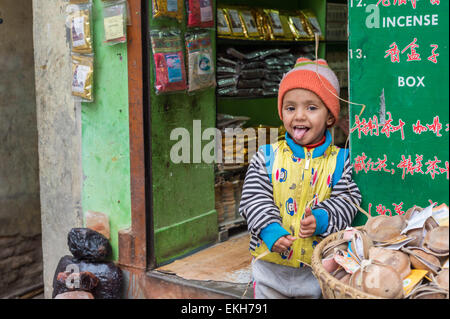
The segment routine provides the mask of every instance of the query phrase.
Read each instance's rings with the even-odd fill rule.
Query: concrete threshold
[[[210,281],[200,280],[193,280],[185,279],[173,274],[169,274],[155,270],[147,272],[147,276],[151,278],[155,281],[164,282],[174,285],[182,286],[181,290],[189,289],[192,293],[191,298],[196,299],[210,299],[208,298],[217,299],[253,299],[253,292],[252,283],[243,284],[209,280]],[[185,295],[173,296],[174,298],[185,298]]]
[[[167,289],[165,294],[162,293],[161,297],[174,298],[222,298],[253,299],[253,290],[251,278],[251,262],[252,258],[248,249],[249,237],[248,233],[242,233],[229,238],[227,241],[219,243],[207,248],[146,273],[154,288],[158,286],[163,286]]]

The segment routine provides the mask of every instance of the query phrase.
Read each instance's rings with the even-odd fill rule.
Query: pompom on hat
[[[340,88],[338,78],[328,65],[324,59],[318,59],[317,62],[306,58],[301,57],[297,59],[294,68],[285,74],[279,85],[278,98],[278,111],[281,120],[282,118],[282,105],[284,95],[290,90],[299,88],[300,89],[306,89],[311,91],[318,95],[323,102],[333,115],[336,123],[339,118],[340,106],[339,99],[335,96],[339,96]],[[320,77],[320,80],[317,74],[318,73]],[[331,92],[335,94],[334,96]]]

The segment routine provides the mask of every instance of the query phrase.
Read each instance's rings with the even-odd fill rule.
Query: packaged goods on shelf
[[[158,18],[163,17],[174,18],[181,22],[183,18],[183,5],[184,0],[152,0],[152,10],[153,18]]]
[[[260,79],[264,77],[266,73],[266,70],[262,68],[257,68],[255,69],[245,69],[241,70],[240,74],[239,74],[241,79]]]
[[[217,80],[218,86],[221,88],[229,87],[232,86],[232,87],[236,87],[237,83],[237,77],[231,76],[233,77],[228,77],[220,78]]]
[[[232,48],[226,48],[226,53],[222,52],[217,53],[219,57],[217,61],[218,75],[218,96],[236,96],[240,97],[263,96],[276,96],[278,91],[279,84],[284,74],[290,70],[295,64],[297,54],[290,53],[291,49],[263,49],[247,52],[242,52]]]
[[[217,33],[218,35],[223,37],[227,37],[232,35],[232,32],[229,19],[227,14],[223,8],[217,8]]]
[[[304,15],[304,16],[309,23],[309,25],[311,28],[312,35],[313,34],[318,34],[320,40],[324,40],[324,35],[321,28],[317,18],[313,11],[308,9],[307,9],[299,11]]]
[[[347,24],[348,18],[348,5],[346,4],[331,3],[327,3],[327,8],[326,19],[327,23],[332,22],[337,22],[345,24]]]
[[[241,19],[243,27],[244,27],[244,34],[246,38],[251,39],[262,39],[263,35],[260,31],[256,22],[254,11],[255,10],[246,9],[243,9],[239,10],[239,15]]]
[[[150,33],[151,42],[154,62],[155,76],[155,88],[156,94],[181,91],[185,91],[187,88],[183,50],[183,43],[182,43],[179,30],[171,29],[152,29]]]
[[[251,62],[243,64],[241,67],[242,70],[253,69],[263,68],[267,65],[263,62],[257,61],[255,62]]]
[[[294,36],[290,30],[288,22],[288,17],[280,14],[279,10],[268,9],[264,9],[263,12],[268,17],[269,25],[269,35],[271,40],[277,39],[286,40],[293,40]]]
[[[326,30],[326,34],[327,40],[332,41],[346,41],[348,37],[347,32],[347,26],[348,25],[337,22],[328,22],[327,25]]]
[[[264,40],[271,40],[270,33],[270,26],[269,17],[265,14],[263,9],[254,9],[255,15],[256,23],[260,33],[262,36]]]
[[[224,38],[228,38],[256,40],[264,40],[303,41],[313,41],[315,32],[319,33],[320,39],[324,39],[321,29],[316,16],[311,10],[295,10],[291,11],[262,8],[252,8],[241,6],[232,6],[224,7],[219,6],[217,9],[217,32],[219,37]]]
[[[228,18],[229,24],[231,28],[231,33],[230,37],[235,38],[245,38],[244,29],[244,27],[241,20],[238,9],[234,8],[224,8],[223,10],[227,16]]]
[[[297,11],[297,12],[289,14],[288,16],[288,20],[289,26],[296,40],[305,40],[309,41],[313,39],[314,39],[314,34],[311,33],[312,28],[311,27],[306,19],[304,15]]]
[[[262,80],[260,79],[252,79],[248,80],[242,79],[240,78],[238,82],[237,87],[238,89],[245,88],[243,89],[252,88],[261,88],[262,86]]]
[[[233,96],[237,96],[237,91],[236,86],[234,86],[222,87],[218,86],[217,93],[220,96],[227,96],[231,97]]]

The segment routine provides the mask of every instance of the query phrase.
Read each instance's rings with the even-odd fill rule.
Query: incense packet
[[[154,85],[156,94],[181,91],[185,91],[187,88],[183,50],[183,45],[181,39],[179,30],[169,29],[162,30],[156,29],[152,29],[150,33],[154,64],[155,80],[155,85]]]
[[[232,32],[228,16],[226,12],[223,8],[218,8],[217,11],[217,32],[220,37],[227,37],[231,36]]]
[[[269,29],[268,27],[270,38],[271,40],[275,40],[277,38],[283,38],[285,32],[281,23],[278,10],[266,9],[263,10],[267,17],[268,25],[269,23]]]
[[[127,22],[127,4],[126,0],[121,0],[114,2],[105,2],[103,5],[103,41],[105,44],[112,45],[126,42],[127,40],[126,28]]]
[[[292,32],[290,27],[289,26],[289,18],[288,13],[280,11],[279,17],[284,31],[284,39],[287,40],[291,41],[295,40],[295,34]]]
[[[269,20],[268,16],[266,14],[263,9],[255,9],[254,12],[255,12],[255,16],[256,22],[258,29],[264,40],[271,40],[271,32]]]
[[[449,209],[447,205],[446,204],[442,204],[438,206],[433,208],[432,211],[432,215],[433,217],[439,225],[440,226],[449,226]]]
[[[409,294],[412,290],[425,276],[429,272],[426,270],[416,269],[412,269],[410,274],[403,280],[403,288],[405,296]]]
[[[92,56],[72,55],[72,95],[79,98],[79,101],[88,102],[93,102],[94,98],[93,93],[94,69],[94,57]]]
[[[244,27],[241,20],[238,9],[234,8],[224,8],[223,10],[225,11],[228,16],[231,28],[231,37],[234,38],[245,38],[244,29]]]
[[[213,52],[211,44],[211,38],[209,32],[200,32],[196,33],[189,33],[185,35],[186,49],[188,57],[188,92],[191,92],[207,88],[214,87],[216,86],[213,57]]]
[[[288,20],[286,16],[282,16],[278,10],[268,9],[263,10],[266,15],[268,19],[269,25],[269,35],[271,40],[293,40],[294,38],[290,30],[289,29]]]
[[[302,14],[298,13],[295,15],[289,15],[288,17],[288,21],[291,32],[294,34],[296,40],[304,40],[309,41],[313,39],[315,35],[310,32],[311,28],[312,27],[308,27],[306,19]]]
[[[66,26],[69,30],[70,36],[70,48],[72,53],[83,54],[93,54],[92,10],[92,2],[80,4],[69,4],[66,9],[67,15]]]
[[[188,18],[187,21],[187,27],[213,28],[214,26],[213,8],[211,0],[186,0],[186,9]]]
[[[339,249],[335,251],[334,257],[335,261],[342,267],[344,268],[346,272],[352,274],[357,271],[360,267],[360,266],[356,260],[350,256],[344,251],[343,251]]]
[[[174,18],[181,22],[183,18],[183,0],[152,0],[152,12],[153,18],[165,17]]]
[[[324,40],[324,36],[322,31],[318,20],[315,14],[311,10],[307,9],[299,11],[301,12],[301,13],[309,23],[310,28],[313,35],[317,33],[319,37],[320,40]]]
[[[242,24],[244,28],[243,29],[245,37],[249,39],[262,39],[262,35],[257,25],[255,17],[252,11],[248,9],[241,9],[243,10],[239,10],[239,14]]]

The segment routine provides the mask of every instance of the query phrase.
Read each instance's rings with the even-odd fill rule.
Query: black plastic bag
[[[85,291],[92,293],[95,288],[99,283],[99,279],[95,275],[90,272],[77,272],[65,271],[57,274],[54,284],[54,288],[59,294],[65,292],[78,290]]]
[[[58,283],[58,273],[69,271],[80,272],[90,272],[99,280],[96,286],[91,291],[95,299],[121,299],[121,293],[123,277],[121,269],[112,262],[106,262],[98,263],[79,260],[71,256],[67,255],[60,259],[56,269],[53,281],[53,291],[52,298],[59,294],[71,290],[65,285],[61,285],[61,281]],[[81,288],[77,290],[82,290]]]
[[[91,229],[87,228],[72,228],[68,235],[68,246],[70,251],[75,258],[98,262],[106,260],[111,253],[112,249],[108,239],[101,234]]]

